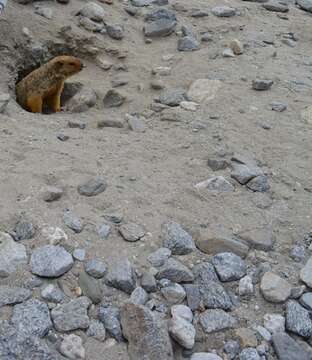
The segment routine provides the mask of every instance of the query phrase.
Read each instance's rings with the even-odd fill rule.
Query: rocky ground
[[[312,53],[312,0],[258,1],[151,0],[51,1],[11,0],[0,19],[0,193],[0,359],[34,360],[84,359],[93,360],[235,360],[312,360],[312,260],[311,197]],[[15,83],[33,70],[58,54],[78,55],[86,66],[82,72],[67,81],[63,96],[62,113],[30,114],[15,102]]]

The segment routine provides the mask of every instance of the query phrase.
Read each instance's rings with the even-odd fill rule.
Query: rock
[[[0,277],[6,277],[13,273],[21,266],[27,264],[27,257],[26,250],[25,246],[14,241],[12,237],[8,234],[0,231]]]
[[[146,291],[141,287],[137,287],[131,294],[130,298],[130,302],[137,305],[145,305],[148,300],[148,295]]]
[[[199,79],[193,82],[189,89],[187,93],[187,98],[189,101],[193,101],[197,103],[204,103],[208,102],[212,100],[216,97],[217,93],[221,87],[221,80]]]
[[[264,327],[272,334],[281,333],[285,331],[285,318],[282,316],[278,314],[265,314],[264,317]]]
[[[97,304],[101,302],[102,298],[102,291],[100,285],[100,283],[95,279],[84,272],[79,273],[79,278],[78,283],[83,295],[87,296],[93,302],[91,303]]]
[[[217,355],[213,353],[194,353],[191,357],[191,359],[189,360],[222,360],[222,358]]]
[[[86,29],[87,31],[96,32],[102,32],[104,29],[104,23],[101,23],[93,21],[86,17],[80,17],[79,20],[79,25]]]
[[[86,333],[88,335],[86,336],[92,337],[101,342],[104,342],[106,337],[106,331],[104,326],[100,321],[92,319],[90,322],[90,325]]]
[[[67,357],[69,359],[77,360],[78,359],[85,359],[85,350],[82,343],[82,339],[78,336],[74,334],[69,334],[71,335],[65,335],[63,340],[60,345],[60,353]]]
[[[135,271],[132,265],[128,259],[119,259],[109,270],[106,277],[106,284],[130,294],[132,293],[136,286],[136,278]]]
[[[100,128],[104,128],[108,127],[115,128],[123,128],[125,125],[125,123],[123,119],[102,119],[97,122],[97,127]]]
[[[126,100],[127,99],[125,95],[124,95],[120,92],[114,89],[110,89],[112,90],[108,90],[103,100],[104,107],[107,108],[119,107],[124,104],[124,103]]]
[[[312,311],[312,293],[310,292],[308,293],[306,293],[301,296],[300,301],[301,304],[310,311]]]
[[[21,221],[17,223],[14,230],[14,237],[15,241],[27,240],[33,238],[35,234],[35,229],[32,223]]]
[[[50,245],[46,245],[36,249],[32,254],[30,261],[30,265],[32,273],[44,277],[58,277],[70,270],[73,265],[73,259],[70,253],[67,252],[63,247],[59,246]]]
[[[209,15],[208,11],[207,11],[200,9],[191,9],[190,14],[191,17],[196,18],[200,18],[204,17],[209,16]]]
[[[234,360],[239,353],[240,351],[240,346],[238,342],[233,340],[230,340],[226,342],[223,349],[224,351],[227,355],[229,359],[230,360]]]
[[[52,324],[48,307],[46,304],[36,299],[30,299],[21,304],[14,305],[11,322],[15,327],[30,334],[34,336],[42,337],[46,335],[48,331],[52,328]]]
[[[273,0],[271,0],[267,2],[262,4],[262,7],[269,11],[276,12],[280,12],[285,13],[289,11],[288,5],[285,3],[281,1]]]
[[[63,142],[69,140],[69,136],[62,133],[58,133],[56,136],[58,140],[62,141]]]
[[[83,8],[77,13],[88,18],[91,20],[98,22],[99,22],[103,21],[106,14],[103,8],[99,5],[93,2],[88,2],[87,4],[83,6]]]
[[[23,302],[27,300],[31,297],[31,291],[27,289],[20,287],[10,286],[4,285],[0,285],[0,307],[7,305],[14,305]]]
[[[181,225],[175,222],[171,221],[172,222],[163,223],[161,227],[163,243],[163,246],[169,248],[174,255],[185,255],[190,253],[195,250],[195,244],[193,240],[191,235],[184,230]]]
[[[244,297],[251,297],[254,293],[254,288],[253,284],[252,279],[249,275],[247,275],[240,279],[239,283],[239,287],[238,292],[239,292],[239,296]]]
[[[76,233],[80,233],[83,229],[83,225],[81,219],[74,215],[71,210],[67,209],[64,212],[63,216],[63,220],[65,225]]]
[[[225,48],[222,53],[222,56],[225,58],[234,58],[235,56],[235,55],[232,49],[228,48]]]
[[[1,95],[0,93],[0,114],[3,114],[6,110],[6,109],[11,97],[10,96],[10,95],[6,93],[2,93]]]
[[[239,328],[234,331],[235,337],[235,338],[239,341],[241,348],[252,347],[257,347],[258,343],[257,338],[255,333],[252,329],[246,328]]]
[[[150,38],[157,37],[163,37],[168,36],[173,33],[176,27],[177,23],[175,20],[173,20],[166,18],[160,18],[160,19],[146,23],[143,29],[144,33],[145,36]]]
[[[106,27],[107,33],[112,39],[119,40],[123,39],[124,35],[124,30],[122,26],[118,25],[108,25],[107,23]]]
[[[41,195],[42,199],[47,202],[52,202],[60,199],[64,192],[63,189],[60,188],[55,186],[47,186],[42,190]]]
[[[78,329],[88,329],[90,321],[88,315],[88,309],[91,304],[91,302],[87,297],[83,296],[82,297],[76,298],[65,304],[59,305],[51,310],[51,317],[53,321],[54,326],[57,331],[64,332],[70,331]]]
[[[277,303],[283,302],[287,300],[290,296],[291,292],[291,287],[288,282],[277,275],[271,272],[266,272],[263,276],[261,280],[260,289],[263,296],[267,301]]]
[[[84,112],[95,106],[95,105],[97,101],[97,96],[95,92],[92,88],[84,87],[79,91],[66,103],[66,110],[73,113],[77,113]]]
[[[256,228],[254,229],[241,232],[238,235],[238,237],[247,243],[252,247],[258,250],[269,251],[273,249],[274,241],[273,233],[271,227],[264,227],[260,228]]]
[[[197,111],[197,110],[199,106],[200,105],[194,102],[188,101],[183,101],[180,103],[180,107],[185,110],[188,111]]]
[[[214,281],[210,281],[205,283],[200,286],[200,297],[204,306],[210,309],[217,309],[230,310],[234,307],[230,297],[224,288],[220,283]]]
[[[126,120],[130,129],[131,130],[138,133],[144,133],[146,129],[145,124],[141,117],[136,116],[132,116],[128,114],[126,116]]]
[[[43,228],[42,233],[43,236],[48,240],[51,245],[56,245],[62,242],[66,242],[68,240],[68,236],[66,234],[61,228],[57,227],[53,227],[49,226],[51,227]]]
[[[51,284],[46,285],[41,291],[41,297],[45,300],[49,302],[51,302],[58,303],[63,301],[65,297],[64,293],[63,293],[57,285]]]
[[[173,352],[167,328],[162,320],[156,317],[155,314],[145,307],[138,305],[128,303],[123,306],[121,310],[121,322],[124,336],[128,341],[128,352],[130,360],[145,360],[148,353],[148,360],[174,360]]]
[[[302,9],[308,12],[311,12],[312,14],[312,1],[310,0],[296,0],[296,4]]]
[[[69,120],[68,123],[68,127],[71,128],[81,129],[82,130],[86,128],[86,123],[82,121],[78,120]]]
[[[35,9],[35,13],[47,19],[51,20],[53,17],[53,10],[50,8],[38,6]]]
[[[107,184],[105,180],[100,178],[93,178],[78,186],[77,190],[80,195],[88,196],[89,197],[97,195],[105,191]]]
[[[300,273],[300,277],[301,281],[303,281],[308,287],[312,288],[312,257],[310,257],[306,264],[302,269]]]
[[[111,231],[111,227],[107,224],[103,224],[101,225],[100,225],[98,229],[98,233],[101,239],[107,239],[107,238],[109,235]]]
[[[188,284],[183,286],[186,292],[187,302],[188,307],[192,310],[196,310],[200,308],[201,306],[201,301],[200,286],[198,285]]]
[[[245,262],[238,256],[234,254],[229,252],[228,252],[218,254],[213,257],[212,262],[221,281],[233,281],[241,279],[242,277],[246,275],[247,267]]]
[[[229,46],[235,55],[241,55],[243,52],[243,46],[241,42],[237,39],[235,39],[230,42]]]
[[[270,332],[265,328],[262,326],[258,326],[254,327],[254,330],[258,331],[257,332],[261,337],[262,338],[266,341],[269,342],[271,342],[272,337]]]
[[[262,91],[270,89],[273,84],[273,82],[272,80],[258,79],[257,79],[252,81],[252,88],[255,90]]]
[[[310,317],[309,311],[302,307],[300,304],[293,300],[289,300],[286,306],[286,329],[292,332],[305,338],[309,338],[312,334],[312,321]]]
[[[273,111],[282,112],[286,110],[287,109],[287,105],[286,104],[281,102],[275,102],[277,101],[273,102],[272,101],[271,106]]]
[[[81,261],[81,262],[85,260],[86,253],[85,249],[75,249],[73,253],[73,258],[76,260]]]
[[[120,343],[123,339],[120,322],[120,312],[118,308],[110,306],[101,306],[99,310],[99,318],[102,323],[103,323],[105,328],[112,337]]]
[[[95,278],[102,278],[106,272],[107,268],[105,264],[101,261],[99,260],[94,259],[87,261],[85,264],[85,270],[87,273],[89,275]]]
[[[161,279],[167,279],[173,282],[180,283],[187,282],[191,282],[194,280],[194,276],[190,269],[180,262],[174,259],[170,258],[169,258],[165,264],[161,267],[159,269],[156,275],[156,279],[160,280]]]
[[[247,349],[243,349],[239,356],[239,360],[261,360],[261,359],[256,349],[254,348],[245,348]]]
[[[180,108],[165,108],[161,113],[160,119],[161,121],[178,122],[182,121],[183,117],[182,118],[183,114]],[[161,105],[164,106],[166,105]]]
[[[174,283],[170,283],[169,285],[162,288],[161,291],[162,294],[169,303],[174,304],[182,303],[186,296],[185,290],[184,289],[181,285]]]
[[[178,50],[183,52],[188,51],[195,51],[200,49],[200,44],[198,40],[195,37],[191,36],[184,36],[178,40]]]
[[[165,264],[166,261],[170,258],[171,254],[171,250],[170,250],[167,248],[159,248],[159,249],[152,253],[147,257],[148,262],[153,266],[155,267],[159,267]]]
[[[128,224],[124,224],[119,227],[119,232],[124,239],[125,240],[131,242],[135,242],[141,239],[146,233],[145,229],[142,226],[135,223],[126,223]]]
[[[231,17],[236,15],[236,11],[234,8],[226,6],[215,6],[217,7],[213,7],[212,10],[211,10],[214,15],[218,17]]]
[[[307,107],[301,111],[301,117],[303,121],[304,119],[304,122],[308,124],[312,124],[312,106],[309,106]]]
[[[294,339],[284,332],[280,332],[275,334],[274,334],[272,338],[273,342],[273,346],[279,360],[306,360],[310,359],[310,357],[303,347],[300,346]]]
[[[268,185],[268,180],[267,176],[263,175],[261,175],[254,178],[250,181],[248,182],[246,186],[251,190],[255,192],[265,192],[269,190],[270,188],[269,183]]]
[[[200,315],[199,319],[201,326],[202,324],[203,329],[206,333],[210,333],[228,329],[233,327],[236,326],[237,322],[235,318],[230,315],[223,310],[219,309],[210,309],[212,310],[207,310],[201,314]]]
[[[151,88],[155,90],[161,90],[165,88],[165,84],[164,84],[163,80],[159,79],[153,79],[150,84]]]
[[[217,282],[219,281],[217,274],[213,265],[208,262],[203,262],[194,266],[193,271],[193,272],[195,276],[195,280],[198,284],[202,285],[206,285],[208,283],[212,281]]]
[[[175,305],[171,307],[171,314],[173,318],[175,317],[179,317],[191,323],[193,320],[193,314],[190,308],[184,305]]]
[[[198,190],[207,189],[208,191],[220,193],[221,192],[231,192],[235,190],[234,186],[222,176],[217,176],[196,184],[195,187]]]
[[[172,88],[174,89],[169,89],[164,91],[160,96],[159,98],[159,102],[168,106],[178,106],[181,102],[185,100],[185,90],[180,88]]]
[[[305,247],[302,245],[296,245],[291,249],[290,253],[290,257],[295,261],[298,262],[302,262],[305,258]]]
[[[233,163],[233,169],[231,173],[231,177],[238,181],[240,184],[245,185],[249,181],[257,176],[262,174],[262,170],[255,166],[251,167],[250,167],[244,164],[237,163]]]
[[[194,348],[196,331],[194,327],[190,322],[186,320],[181,317],[173,317],[173,318],[169,320],[168,327],[170,336],[180,345],[184,348],[186,349],[190,349]]]

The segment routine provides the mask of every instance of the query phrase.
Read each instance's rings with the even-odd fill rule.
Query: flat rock
[[[0,307],[7,305],[12,305],[23,302],[30,298],[31,296],[31,290],[20,287],[10,286],[4,285],[0,285]]]
[[[124,224],[119,227],[119,232],[124,239],[125,240],[131,242],[135,242],[141,239],[146,233],[145,229],[141,225],[131,222]]]
[[[175,222],[171,221],[172,222],[167,222],[162,224],[161,229],[163,242],[163,246],[169,248],[174,255],[185,255],[190,253],[194,251],[196,247],[194,242],[192,236],[181,227],[181,225]]]
[[[200,49],[200,43],[195,37],[191,36],[184,36],[178,40],[178,45],[177,47],[179,51],[184,52],[195,51]]]
[[[308,12],[312,13],[312,0],[296,0],[296,4],[302,9]]]
[[[281,332],[274,334],[272,338],[273,342],[273,346],[279,360],[309,360],[310,357],[303,347],[297,343],[294,339],[284,332]]]
[[[125,304],[121,310],[121,322],[124,336],[128,341],[128,352],[130,360],[145,360],[148,353],[148,360],[174,360],[172,347],[167,328],[163,320],[156,317],[156,315],[147,308],[141,305],[129,304]]]
[[[27,264],[27,257],[26,250],[25,246],[14,241],[12,237],[8,234],[0,231],[0,277],[6,277],[15,272],[17,268],[26,264]]]
[[[146,23],[143,28],[144,34],[147,37],[153,38],[154,37],[163,37],[168,36],[173,33],[176,27],[177,23],[175,20],[173,20],[165,18],[160,18],[160,19]]]
[[[233,253],[226,252],[224,253],[219,253],[213,257],[212,262],[221,281],[233,281],[241,279],[242,277],[246,275],[247,267],[245,262],[238,256]]]
[[[80,195],[89,196],[87,197],[95,196],[105,191],[107,184],[105,180],[101,178],[92,178],[94,179],[90,179],[82,184],[78,186],[77,190]]]
[[[211,10],[214,15],[218,17],[231,17],[236,15],[236,11],[234,8],[227,6],[215,6],[217,7],[213,7],[212,10]]]
[[[166,248],[159,248],[159,249],[152,253],[147,257],[148,262],[153,266],[155,267],[159,267],[165,264],[166,261],[170,258],[171,254],[172,254],[170,249]]]
[[[234,327],[237,323],[236,319],[227,313],[223,310],[219,309],[210,309],[212,310],[207,310],[201,314],[199,319],[204,331],[207,333],[211,333],[223,330],[229,329]]]
[[[108,285],[123,291],[129,294],[135,289],[136,285],[136,278],[135,271],[132,265],[128,259],[120,259],[112,265],[108,272],[105,280],[107,285]]]
[[[36,249],[32,254],[30,261],[30,265],[32,273],[44,277],[58,277],[70,270],[73,265],[73,259],[70,253],[67,252],[63,247],[59,246],[50,245],[46,245]]]
[[[310,257],[306,264],[302,269],[300,273],[300,277],[301,281],[303,281],[308,287],[312,288],[312,257]]]
[[[161,279],[167,279],[176,283],[191,282],[194,280],[194,276],[191,270],[188,268],[183,264],[175,259],[169,258],[165,264],[161,267],[159,269],[156,275],[156,279],[160,280]]]
[[[168,327],[170,336],[180,345],[184,348],[186,349],[190,349],[194,348],[196,331],[192,323],[178,316],[178,317],[174,316],[173,318],[169,320]]]
[[[252,89],[260,91],[269,90],[273,84],[273,82],[272,80],[260,79],[256,79],[252,81]]]
[[[85,264],[85,270],[87,274],[95,278],[101,278],[105,275],[107,268],[104,262],[101,261],[96,259],[94,259],[87,261]]]
[[[118,308],[113,306],[105,305],[106,306],[101,306],[99,310],[99,318],[108,332],[117,342],[122,342],[123,338],[120,321],[120,312]]]
[[[257,228],[241,232],[238,235],[238,237],[248,244],[253,248],[264,251],[269,251],[273,249],[274,242],[274,238],[272,230],[272,228],[268,226],[268,227]]]
[[[290,297],[291,291],[291,287],[288,282],[277,275],[271,272],[266,272],[263,276],[261,280],[260,289],[263,296],[268,302],[278,303],[286,301]]]
[[[92,302],[92,303],[97,304],[101,302],[102,298],[102,292],[101,287],[99,281],[90,276],[85,272],[81,272],[79,275],[78,283],[83,295],[87,296]]]
[[[193,82],[190,87],[187,93],[187,97],[189,101],[191,101],[199,103],[205,103],[210,101],[214,99],[216,96],[221,87],[221,80],[199,79]]]
[[[90,19],[91,20],[99,22],[103,21],[106,14],[104,10],[101,6],[96,3],[92,2],[88,2],[87,4],[83,6],[83,8],[77,13],[79,14]]]
[[[266,9],[266,10],[274,12],[280,12],[285,13],[289,11],[289,7],[288,7],[287,3],[282,2],[282,1],[271,0],[261,5]]]
[[[297,302],[293,300],[289,300],[286,306],[286,328],[287,330],[305,338],[309,338],[312,334],[312,321],[310,317],[309,311],[303,307]]]
[[[246,186],[251,190],[255,192],[265,192],[269,190],[270,188],[270,186],[268,182],[268,177],[265,175],[260,175],[255,177],[248,182]]]
[[[48,307],[45,303],[40,301],[36,299],[30,299],[21,304],[15,305],[13,309],[13,314],[11,319],[11,323],[16,327],[34,336],[42,337],[46,335],[48,331],[52,328],[52,324]]]
[[[286,110],[287,108],[287,104],[286,104],[282,102],[279,102],[275,101],[271,103],[271,107],[273,111],[282,112]]]
[[[125,122],[123,119],[115,118],[107,118],[99,120],[98,119],[97,126],[99,129],[108,127],[113,128],[124,128],[125,126]]]
[[[201,352],[203,353],[195,353],[191,356],[190,360],[222,360],[222,358],[216,354],[212,353],[205,353]]]

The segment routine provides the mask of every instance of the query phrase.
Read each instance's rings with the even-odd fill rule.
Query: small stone
[[[183,89],[177,88],[179,89],[170,89],[166,90],[161,94],[159,98],[159,102],[168,106],[178,106],[181,102],[185,100],[185,90]]]
[[[93,319],[90,321],[90,325],[86,333],[88,335],[86,336],[92,337],[97,340],[101,342],[104,342],[106,337],[106,331],[104,326],[100,321]]]
[[[222,360],[222,358],[217,355],[213,353],[194,353],[191,357],[191,359],[189,360]]]
[[[224,351],[227,355],[229,359],[230,360],[234,360],[239,353],[240,349],[240,346],[238,342],[233,340],[230,340],[226,342],[223,349]]]
[[[176,27],[177,22],[174,20],[166,18],[162,18],[155,20],[145,24],[144,29],[143,27],[144,35],[149,38],[158,37],[163,37],[168,36],[173,33]]]
[[[118,308],[110,306],[101,306],[99,310],[99,318],[102,323],[107,331],[117,342],[121,342],[123,339],[121,328],[120,319],[120,312]]]
[[[128,114],[126,116],[126,120],[130,129],[131,130],[138,133],[142,133],[145,132],[146,128],[144,122],[141,117],[136,116],[132,116]]]
[[[77,360],[78,359],[85,359],[85,350],[82,344],[82,339],[78,336],[74,334],[69,334],[71,335],[65,335],[64,339],[60,345],[60,352],[69,359]]]
[[[258,169],[260,168],[254,166],[250,167],[244,164],[237,163],[233,163],[232,168],[233,166],[233,169],[231,173],[231,177],[238,181],[240,184],[244,185],[257,176],[261,175],[262,173],[261,169]]]
[[[272,338],[273,342],[273,346],[279,360],[309,360],[310,357],[303,347],[298,344],[294,339],[284,332],[279,332],[274,334]]]
[[[52,202],[60,199],[63,194],[63,189],[53,186],[47,186],[42,190],[42,194],[41,195],[43,200],[47,202]]]
[[[0,94],[0,114],[3,114],[6,110],[8,104],[11,98],[9,94],[3,93],[5,94]]]
[[[184,305],[173,305],[171,308],[171,314],[173,318],[175,317],[179,317],[191,323],[193,320],[193,314],[190,308]]]
[[[233,281],[241,279],[242,277],[246,275],[246,269],[247,271],[246,263],[238,256],[229,252],[225,252],[227,253],[222,253],[218,254],[213,257],[212,262],[221,281]]]
[[[255,192],[265,192],[269,190],[270,188],[269,183],[268,185],[268,180],[267,176],[263,175],[259,175],[261,176],[258,176],[249,181],[246,186],[251,190]]]
[[[51,302],[58,303],[63,301],[65,297],[64,293],[62,292],[58,286],[53,284],[50,284],[46,286],[41,290],[41,297],[45,300],[49,302]]]
[[[278,12],[285,13],[289,11],[288,5],[281,1],[271,0],[267,2],[263,4],[262,3],[262,7],[269,11],[276,12]]]
[[[95,279],[84,272],[81,272],[79,275],[78,283],[83,295],[87,296],[92,302],[92,303],[97,304],[101,302],[102,298],[102,291],[100,285],[100,283]]]
[[[192,349],[195,343],[195,339],[196,331],[194,327],[190,322],[186,320],[181,317],[173,317],[173,318],[169,320],[168,329],[169,329],[169,333],[174,340],[184,348],[187,349]]]
[[[306,264],[302,269],[300,273],[300,277],[301,281],[305,283],[308,287],[312,288],[312,257],[310,257]]]
[[[165,86],[164,82],[160,79],[153,79],[150,84],[151,88],[155,90],[161,90],[165,88]]]
[[[300,301],[301,304],[310,311],[312,311],[312,293],[310,292],[308,293],[306,293],[301,296]]]
[[[308,12],[312,13],[312,1],[310,0],[296,0],[296,4],[302,9]]]
[[[162,288],[161,291],[162,294],[169,303],[174,304],[182,303],[186,296],[185,290],[184,289],[181,285],[174,283],[170,283],[169,285]]]
[[[125,125],[125,123],[123,119],[117,119],[111,118],[113,119],[103,119],[98,121],[97,123],[97,127],[100,128],[104,128],[108,127],[115,128],[123,128]]]
[[[200,284],[201,285],[205,285],[211,282],[211,281],[216,282],[220,281],[219,280],[217,274],[213,265],[208,262],[202,262],[194,266],[193,271],[195,278],[196,283]]]
[[[43,302],[36,299],[31,299],[26,301],[21,304],[15,305],[13,309],[13,314],[11,319],[11,323],[22,331],[25,331],[33,336],[44,337],[47,333],[52,327],[52,323],[50,317],[48,306]]]
[[[101,278],[105,275],[107,268],[105,264],[101,261],[99,260],[94,259],[87,261],[85,264],[85,271],[91,276],[95,278]]]
[[[81,26],[88,31],[95,32],[102,32],[104,29],[104,25],[103,23],[99,23],[89,19],[90,18],[84,17],[80,17],[79,20],[79,25]]]
[[[196,18],[200,18],[205,17],[209,15],[207,11],[200,9],[192,9],[190,13],[190,16]]]
[[[119,259],[109,270],[106,277],[106,284],[130,294],[132,293],[136,286],[136,278],[135,271],[132,265],[128,259]]]
[[[294,261],[298,262],[302,262],[305,258],[305,247],[302,245],[295,245],[292,249],[290,253],[290,256]]]
[[[20,287],[10,286],[4,285],[0,285],[0,309],[2,306],[9,305],[13,305],[24,302],[30,298],[32,294],[30,290]]]
[[[99,5],[93,2],[88,2],[87,4],[83,6],[83,8],[77,13],[88,18],[91,20],[99,22],[103,21],[106,14],[103,8]]]
[[[80,233],[83,229],[83,225],[81,219],[74,215],[71,210],[67,209],[64,212],[63,216],[63,220],[65,225],[76,233]]]
[[[199,79],[193,82],[189,89],[187,93],[187,98],[189,101],[193,101],[197,103],[205,103],[210,101],[214,99],[215,98],[217,93],[221,87],[221,80]]]
[[[53,17],[53,10],[50,8],[45,7],[41,7],[37,6],[39,7],[35,8],[35,13],[47,19],[51,20]]]
[[[21,221],[17,223],[14,230],[14,238],[16,241],[27,240],[33,238],[35,234],[35,229],[32,223]]]
[[[249,348],[243,349],[239,356],[239,360],[261,360],[261,359],[256,349],[251,347]]]
[[[291,287],[288,282],[277,275],[271,272],[266,272],[261,280],[260,289],[263,296],[268,302],[278,303],[286,301],[290,297],[291,291]]]
[[[274,242],[274,238],[273,234],[272,229],[271,227],[263,227],[261,228],[256,228],[254,229],[241,232],[238,235],[240,239],[241,239],[252,247],[258,250],[267,251],[269,251],[273,249]]]
[[[148,262],[153,266],[156,267],[160,267],[165,264],[168,259],[170,258],[171,254],[172,254],[170,249],[166,248],[159,248],[159,249],[152,253],[147,257]]]
[[[70,331],[78,329],[88,329],[90,321],[88,315],[88,309],[91,304],[91,302],[87,297],[83,296],[82,297],[76,298],[65,304],[59,305],[51,310],[51,317],[53,321],[54,326],[57,331],[64,332]]]
[[[101,239],[107,239],[111,231],[111,227],[107,224],[102,224],[98,229],[98,233]]]
[[[106,190],[107,185],[106,181],[100,178],[93,178],[78,186],[77,190],[80,195],[89,196],[87,197],[95,196],[101,193]]]
[[[304,308],[298,303],[296,301],[290,300],[286,306],[286,329],[292,332],[305,338],[309,338],[312,334],[312,321],[308,310]]]
[[[272,102],[271,105],[273,111],[282,112],[286,110],[287,109],[287,105],[285,103],[277,102]]]
[[[200,105],[194,102],[188,101],[183,101],[180,103],[180,107],[185,110],[188,111],[197,111],[197,110],[199,106]]]
[[[95,105],[97,101],[97,96],[95,92],[92,88],[84,87],[74,95],[66,104],[66,110],[73,113],[78,113],[87,111]]]
[[[103,100],[104,107],[108,108],[119,107],[124,104],[124,103],[126,100],[126,96],[114,89],[110,89],[106,94]]]
[[[198,310],[201,306],[201,300],[200,287],[199,285],[189,284],[185,284],[184,287],[186,294],[187,300],[187,304],[190,309],[194,311],[194,310]]]
[[[200,287],[200,297],[204,306],[210,309],[217,309],[230,310],[234,307],[230,297],[222,285],[218,282],[212,281],[206,282],[208,283],[203,283]]]
[[[99,56],[99,57],[96,58],[96,63],[99,67],[105,71],[107,71],[112,68],[113,65],[114,64],[104,58]]]
[[[178,20],[177,19],[176,14],[172,11],[168,10],[164,8],[160,8],[162,9],[157,9],[153,10],[145,16],[145,21],[155,21],[161,19],[168,19],[174,21]]]
[[[149,293],[151,292],[155,292],[157,289],[157,285],[156,280],[154,276],[151,272],[145,272],[142,277],[141,280],[141,285],[143,289]]]
[[[112,39],[119,40],[123,39],[124,35],[124,30],[122,26],[118,25],[108,25],[107,23],[106,27],[107,33]]]
[[[243,52],[243,46],[241,42],[237,39],[235,39],[230,42],[229,46],[235,55],[241,55]]]
[[[212,310],[207,310],[201,314],[199,319],[201,326],[202,324],[203,329],[206,333],[210,333],[228,329],[233,328],[237,323],[236,319],[227,313],[223,310],[219,309],[210,309]]]
[[[260,91],[269,90],[273,84],[273,81],[271,80],[259,79],[257,79],[252,81],[252,89]]]
[[[280,332],[285,332],[285,319],[282,315],[276,314],[265,314],[264,317],[264,326],[271,334],[282,333]]]
[[[86,253],[85,249],[75,249],[73,253],[73,258],[76,260],[80,261],[84,261],[85,259]]]
[[[190,269],[180,262],[174,259],[170,258],[169,258],[165,264],[161,267],[159,269],[157,274],[156,275],[156,279],[161,280],[159,279],[164,279],[164,278],[176,283],[191,282],[194,280],[194,276]]]
[[[236,11],[234,8],[226,6],[217,6],[213,8],[211,10],[214,15],[218,17],[231,17],[236,15]]]
[[[124,224],[119,227],[119,232],[124,239],[125,240],[131,242],[135,242],[141,239],[146,233],[145,229],[142,226],[135,223],[126,223],[128,224]]]
[[[69,136],[62,133],[60,133],[56,135],[57,139],[63,142],[69,140]]]
[[[252,279],[249,275],[247,275],[240,279],[239,284],[239,295],[242,297],[251,297],[254,293],[254,288],[253,284]]]
[[[160,118],[161,121],[178,122],[182,121],[182,113],[180,108],[164,108],[166,109],[162,110]],[[160,104],[160,105],[165,106],[165,105]]]
[[[218,193],[225,192],[231,192],[235,189],[233,185],[222,176],[217,176],[196,184],[195,187],[197,190],[206,189],[209,191]]]
[[[141,287],[137,287],[131,294],[130,298],[130,302],[131,302],[138,305],[145,305],[148,300],[148,295],[146,291]]]
[[[256,335],[254,331],[248,328],[239,328],[234,331],[236,337],[240,344],[241,348],[252,347],[257,347],[258,343]]]
[[[228,48],[225,48],[222,53],[222,56],[225,58],[234,58],[235,56],[235,55],[232,49]]]
[[[178,40],[178,50],[183,52],[188,51],[195,51],[200,49],[200,44],[198,40],[195,37],[191,36],[184,36]]]
[[[228,162],[226,160],[222,159],[213,158],[209,158],[207,162],[207,165],[214,171],[223,170],[227,168],[228,166]]]
[[[46,245],[36,249],[31,255],[30,264],[31,269],[32,273],[44,277],[58,277],[70,270],[73,265],[73,259],[70,253],[67,252],[63,247],[59,246],[50,245]]]
[[[163,246],[170,249],[173,255],[185,255],[190,253],[194,251],[196,247],[191,235],[184,230],[181,225],[175,222],[171,221],[172,222],[163,223],[161,227],[163,243]]]

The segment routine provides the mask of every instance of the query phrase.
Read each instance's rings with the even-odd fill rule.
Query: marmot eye
[[[68,63],[72,66],[73,66],[77,65],[73,62]]]

